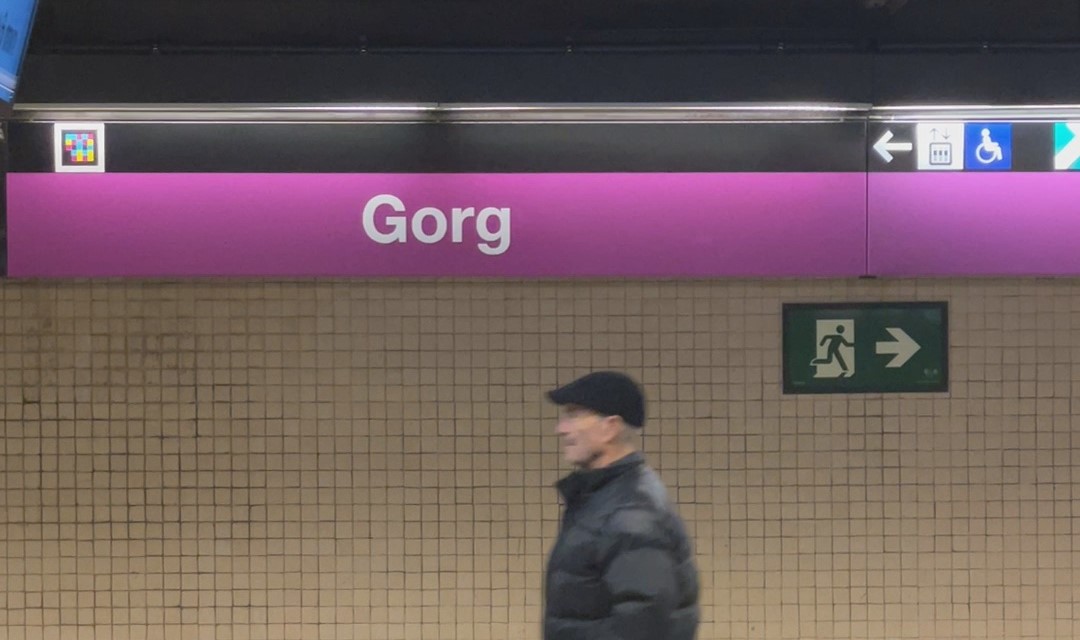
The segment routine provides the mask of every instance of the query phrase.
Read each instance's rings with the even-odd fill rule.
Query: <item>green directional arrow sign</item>
[[[902,302],[896,303],[783,304],[783,385],[785,393],[941,392],[948,389],[948,341],[947,304],[943,302]]]

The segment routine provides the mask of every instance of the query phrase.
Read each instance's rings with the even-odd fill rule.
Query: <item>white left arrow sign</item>
[[[886,331],[895,339],[891,341],[879,341],[875,343],[876,353],[895,356],[885,366],[889,368],[897,368],[902,366],[916,353],[921,349],[920,345],[901,329],[896,327],[886,327]]]
[[[912,151],[913,146],[911,142],[891,142],[894,135],[889,129],[884,134],[872,147],[886,163],[891,163],[894,158],[891,152],[908,152]]]

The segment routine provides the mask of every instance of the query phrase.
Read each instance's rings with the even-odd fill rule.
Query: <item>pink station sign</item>
[[[866,273],[866,172],[772,173],[517,173],[509,174],[135,173],[12,173],[7,176],[8,276],[29,278],[119,277],[293,276],[562,278],[569,277],[850,277]]]

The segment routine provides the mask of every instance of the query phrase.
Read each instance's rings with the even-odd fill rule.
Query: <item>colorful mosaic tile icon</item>
[[[68,166],[77,166],[96,165],[98,157],[95,131],[65,131],[63,135],[63,165]]]

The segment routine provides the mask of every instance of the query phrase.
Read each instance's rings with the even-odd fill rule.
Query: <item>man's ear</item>
[[[623,425],[622,419],[618,416],[606,416],[603,418],[604,440],[605,443],[611,443],[616,442],[622,437]]]

